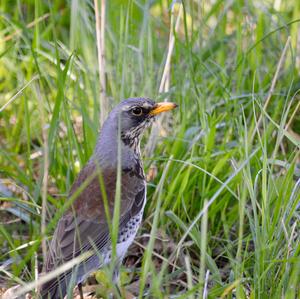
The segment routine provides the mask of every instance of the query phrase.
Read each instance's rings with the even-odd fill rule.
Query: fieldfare
[[[113,280],[117,281],[119,269],[127,249],[133,241],[141,222],[146,201],[146,182],[140,152],[140,141],[143,130],[151,125],[156,115],[162,112],[173,109],[178,105],[168,102],[158,103],[146,98],[130,98],[123,101],[113,109],[104,123],[97,142],[93,155],[79,174],[70,191],[70,198],[75,192],[79,193],[69,209],[64,214],[59,221],[50,244],[44,269],[46,274],[85,252],[93,252],[87,259],[55,278],[42,285],[40,289],[40,295],[44,298],[58,299],[64,297],[71,288],[76,284],[80,285],[90,273],[110,263],[112,258],[112,245],[109,226],[114,211],[118,166],[120,162],[121,176],[121,184],[119,227],[116,248],[116,261]]]

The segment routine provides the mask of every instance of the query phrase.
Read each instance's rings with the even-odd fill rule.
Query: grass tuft
[[[142,228],[124,263],[121,277],[127,291],[140,298],[296,298],[300,296],[300,182],[299,56],[299,30],[300,14],[299,1],[186,1],[179,3],[164,1],[60,1],[46,2],[23,0],[13,4],[4,0],[0,5],[0,287],[21,284],[21,294],[37,286],[43,258],[41,242],[51,235],[59,218],[78,194],[66,201],[67,194],[77,174],[92,154],[103,115],[124,97],[147,96],[159,101],[167,99],[178,103],[181,107],[169,117],[162,120],[156,133],[147,132],[142,144],[146,172],[151,179],[148,183],[148,199]],[[116,219],[112,224],[112,235],[117,236]],[[70,267],[78,261],[74,260],[62,267]],[[102,5],[95,12],[95,3]]]

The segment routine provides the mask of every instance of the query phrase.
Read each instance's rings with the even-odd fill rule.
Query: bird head
[[[157,103],[150,99],[144,98],[133,98],[124,101],[118,106],[116,108],[120,116],[121,138],[125,144],[129,144],[129,145],[135,141],[138,141],[140,137],[144,130],[152,124],[156,116],[161,113],[175,108],[177,105],[169,102]]]
[[[156,103],[152,100],[147,98],[131,98],[123,101],[113,109],[108,118],[107,122],[113,123],[118,127],[118,123],[121,131],[121,140],[127,145],[132,145],[134,142],[139,140],[141,135],[145,129],[151,125],[157,115],[163,112],[168,111],[178,106],[173,103],[168,102]]]
[[[157,103],[150,99],[146,98],[129,98],[120,103],[112,110],[104,123],[100,134],[96,151],[97,156],[101,157],[101,160],[111,159],[117,147],[118,137],[118,132],[124,146],[135,150],[139,150],[139,144],[140,138],[145,129],[151,125],[158,114],[171,110],[177,107],[176,103],[167,102]]]

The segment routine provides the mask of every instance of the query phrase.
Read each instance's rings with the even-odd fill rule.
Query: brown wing
[[[100,251],[106,246],[110,245],[110,239],[108,226],[105,213],[102,195],[106,191],[110,217],[112,220],[114,205],[117,174],[115,170],[106,170],[103,174],[103,178],[105,190],[101,190],[99,182],[99,176],[95,173],[97,169],[93,161],[90,161],[82,170],[71,188],[70,195],[74,194],[81,184],[91,176],[95,176],[88,185],[77,197],[72,207],[59,221],[51,243],[46,265],[46,272],[49,272],[57,266],[79,255],[83,252],[93,248],[94,245]],[[126,223],[133,215],[138,213],[142,207],[142,204],[145,197],[145,183],[143,179],[134,172],[122,172],[121,187],[121,198],[120,223]]]

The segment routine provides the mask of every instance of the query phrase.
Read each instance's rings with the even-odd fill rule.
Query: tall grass
[[[127,278],[140,281],[137,297],[162,298],[170,297],[189,298],[232,298],[234,294],[239,298],[295,298],[300,296],[300,272],[299,211],[300,189],[299,150],[300,146],[299,87],[300,58],[299,39],[300,8],[298,1],[184,1],[182,17],[177,29],[175,20],[181,5],[164,1],[115,1],[106,2],[105,35],[106,98],[111,107],[125,97],[146,96],[159,100],[167,98],[179,104],[181,108],[162,124],[153,154],[144,156],[146,172],[151,168],[157,169],[157,173],[148,184],[148,202],[137,242],[146,251],[132,274],[124,265],[122,272]],[[75,177],[93,152],[100,123],[99,78],[95,24],[94,1],[73,0],[68,3],[58,0],[47,2],[25,0],[12,4],[5,1],[0,2],[0,161],[1,223],[0,227],[1,261],[1,285],[25,284],[35,279],[36,269],[42,262],[41,242],[43,235],[50,236],[61,214],[69,203],[65,203],[66,196]],[[169,62],[168,88],[163,90],[160,86],[168,58]],[[170,37],[174,35],[174,48],[170,54]],[[149,131],[143,139],[143,149],[149,141]]]

